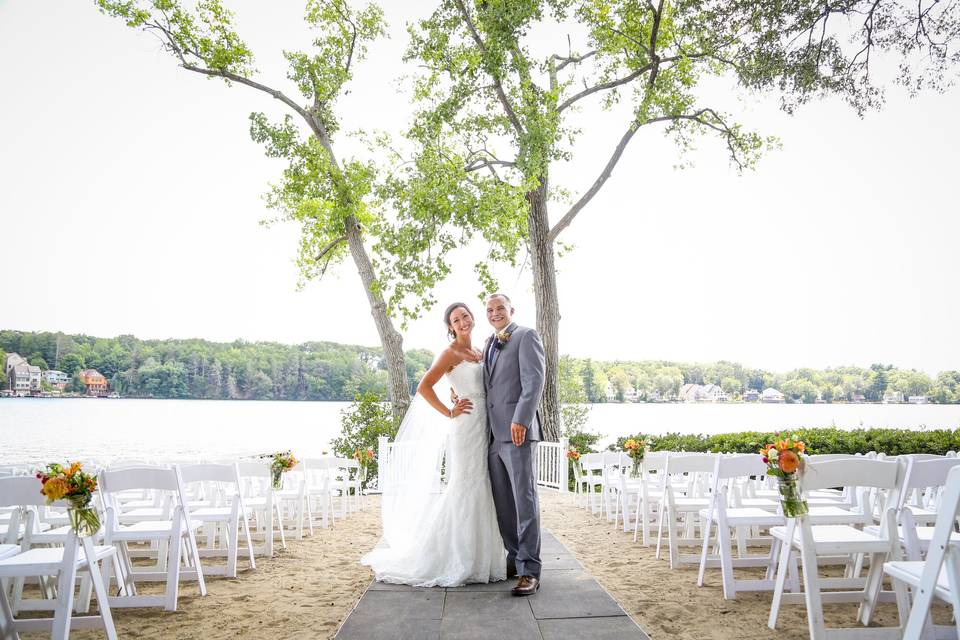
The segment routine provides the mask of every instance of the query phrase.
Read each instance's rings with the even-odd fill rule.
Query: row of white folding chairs
[[[251,569],[255,567],[248,518],[260,506],[258,522],[265,521],[267,530],[265,551],[272,555],[273,515],[278,514],[284,491],[262,490],[270,485],[270,469],[266,463],[242,463],[246,479],[256,479],[244,486],[260,485],[264,500],[257,505],[258,496],[245,503],[241,483],[240,465],[197,464],[156,467],[137,466],[136,461],[100,472],[100,505],[104,523],[102,533],[105,545],[117,550],[114,568],[108,567],[106,581],[108,589],[113,568],[123,597],[112,599],[104,606],[161,606],[175,610],[180,577],[187,576],[197,579],[202,595],[206,591],[199,557],[206,555],[227,555],[227,566],[215,572],[236,576],[239,531],[242,525]],[[7,523],[6,537],[19,544],[4,546],[5,555],[15,549],[26,551],[37,545],[68,544],[70,535],[67,527],[54,528],[39,520],[40,513],[49,510],[40,497],[38,480],[29,476],[20,479],[29,485],[35,502],[27,512],[14,500],[10,505],[10,514],[16,514],[17,521]],[[23,602],[23,577],[15,580],[11,592],[13,596],[10,617],[20,609],[49,608],[58,604],[49,598],[55,594],[42,576],[38,576],[47,601]],[[199,552],[195,532],[202,526],[219,527],[220,532],[210,531],[207,536],[219,534],[225,540],[221,549],[209,548]],[[136,590],[136,581],[165,579],[167,587],[164,596],[138,596]],[[131,558],[137,554],[156,556],[158,572],[135,569]],[[312,462],[314,469],[341,469],[340,460],[324,459]],[[77,611],[86,611],[89,606],[89,589],[82,589]],[[152,549],[130,549],[129,543],[148,543]],[[184,489],[185,485],[201,489],[191,498]],[[188,567],[181,571],[181,551]],[[304,492],[295,490],[291,494],[300,499]],[[322,487],[329,489],[331,473]],[[283,525],[278,528],[283,541]],[[224,484],[232,485],[224,492]]]

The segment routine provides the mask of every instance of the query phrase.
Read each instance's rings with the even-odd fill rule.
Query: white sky
[[[687,158],[695,167],[675,170],[679,159],[670,142],[653,130],[636,135],[609,183],[561,238],[577,248],[558,263],[562,314],[561,352],[603,359],[733,360],[768,369],[885,362],[932,371],[960,368],[960,300],[956,171],[960,138],[958,90],[911,99],[891,88],[885,110],[862,119],[837,101],[810,105],[791,118],[778,110],[775,99],[735,98],[726,84],[714,82],[708,95],[750,127],[780,137],[784,149],[767,154],[756,171],[737,176],[717,141],[705,141]],[[247,134],[250,110],[282,113],[270,99],[243,87],[230,87],[179,69],[153,38],[99,14],[91,2],[0,0],[0,232],[5,276],[0,281],[2,327],[111,336],[129,332],[143,338],[198,337],[215,340],[333,341],[379,345],[358,277],[349,261],[323,281],[296,292],[296,227],[288,223],[264,229],[257,222],[270,215],[260,198],[283,165],[267,159]],[[340,106],[350,129],[362,126],[399,131],[408,109],[397,88],[405,24],[429,4],[386,3],[393,39],[375,48]],[[295,93],[286,80],[281,49],[301,47],[308,36],[301,23],[301,2],[233,2],[241,35],[254,48],[261,79]],[[579,193],[591,183],[622,132],[624,116],[587,108],[579,120],[586,130],[572,166],[558,168],[555,181]],[[442,306],[455,298],[475,303],[478,290],[470,255],[461,255],[452,277],[436,292],[441,304],[405,332],[405,348],[443,346]],[[529,273],[500,269],[503,289],[513,294],[520,323],[535,324]],[[565,51],[565,35],[556,32],[556,51]]]

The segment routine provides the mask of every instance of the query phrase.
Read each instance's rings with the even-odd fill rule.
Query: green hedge
[[[891,455],[925,453],[942,455],[950,451],[960,451],[960,429],[954,430],[945,429],[925,430],[889,429],[884,428],[845,430],[834,428],[807,428],[785,431],[780,433],[744,432],[710,435],[688,435],[673,433],[657,436],[639,434],[618,438],[615,444],[610,445],[610,450],[622,450],[624,442],[630,437],[646,439],[649,444],[649,450],[718,452],[729,453],[756,453],[762,445],[787,436],[798,438],[806,444],[808,452],[813,454],[882,452]]]

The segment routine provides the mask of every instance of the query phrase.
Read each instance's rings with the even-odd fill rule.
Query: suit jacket
[[[511,333],[510,339],[497,350],[495,336],[489,337],[484,347],[484,379],[486,394],[488,427],[497,441],[511,441],[510,425],[514,422],[528,427],[526,439],[532,441],[542,440],[538,410],[544,384],[545,358],[541,340],[534,329],[511,324],[504,330]]]

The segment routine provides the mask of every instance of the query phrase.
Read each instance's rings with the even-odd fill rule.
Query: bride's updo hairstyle
[[[447,334],[450,340],[456,339],[456,335],[450,323],[450,317],[453,311],[459,308],[464,308],[473,320],[474,316],[467,305],[461,302],[456,302],[447,307],[444,313],[444,322],[447,328]]]

